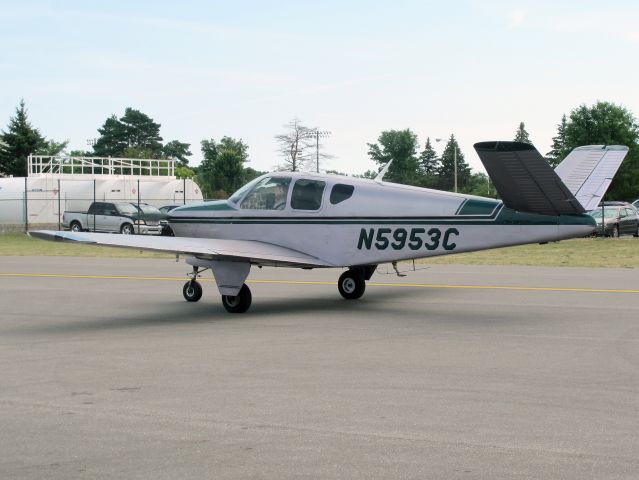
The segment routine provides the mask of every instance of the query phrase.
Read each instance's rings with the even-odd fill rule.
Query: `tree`
[[[441,156],[441,162],[437,171],[437,188],[443,190],[453,191],[455,184],[455,171],[457,171],[457,190],[464,193],[470,185],[471,170],[469,166],[465,161],[463,153],[460,151],[458,143],[452,133]],[[457,167],[455,170],[455,156]]]
[[[305,169],[312,156],[315,146],[312,135],[312,129],[304,126],[299,118],[295,118],[284,127],[288,130],[286,132],[275,136],[276,141],[278,145],[278,151],[283,158],[283,163],[279,168],[284,171],[289,171],[293,172]]]
[[[520,123],[515,136],[514,141],[519,142],[530,144],[533,144],[530,140],[529,135],[525,128],[524,123],[525,122],[520,122]]]
[[[50,140],[45,140],[44,144],[38,149],[37,153],[41,155],[57,156],[65,150],[68,145],[69,141],[68,140],[61,142],[57,142],[54,140],[48,139]]]
[[[428,137],[424,149],[419,157],[420,169],[423,176],[422,186],[427,187],[434,187],[437,182],[436,176],[440,161]]]
[[[134,108],[126,107],[124,116],[119,119],[124,127],[125,136],[128,146],[150,151],[156,158],[160,156],[162,152],[162,138],[159,134],[161,125],[155,122],[147,115]]]
[[[31,154],[39,153],[47,144],[45,139],[40,133],[38,129],[33,127],[28,120],[28,115],[24,100],[20,100],[20,104],[16,108],[15,116],[11,118],[6,132],[2,131],[0,138],[4,145],[0,151],[0,175],[27,176],[27,157]]]
[[[115,115],[111,115],[104,123],[102,127],[97,130],[100,136],[96,141],[93,148],[95,156],[106,157],[110,156],[115,157],[123,156],[123,152],[128,146],[126,139],[125,128]]]
[[[136,158],[159,158],[162,153],[162,138],[159,134],[161,125],[155,122],[147,115],[133,108],[127,107],[123,116],[119,119],[112,114],[98,131],[100,135],[94,146],[94,153],[98,156],[125,156],[125,150],[130,149],[128,153]]]
[[[547,158],[551,166],[556,167],[560,162],[569,152],[566,151],[566,136],[567,118],[565,114],[564,114],[557,128],[557,135],[552,139],[553,141],[551,150],[546,155]]]
[[[163,156],[170,159],[176,159],[178,166],[187,167],[190,159],[186,158],[192,155],[189,149],[190,145],[191,144],[180,142],[176,139],[165,144],[163,148]]]
[[[402,131],[392,130],[382,132],[378,139],[378,144],[367,144],[369,148],[368,155],[382,167],[392,160],[392,163],[385,177],[387,181],[404,184],[413,185],[419,185],[421,180],[419,169],[420,164],[417,156],[418,142],[417,136],[411,130],[407,129]]]
[[[178,164],[175,168],[175,174],[176,178],[183,179],[190,179],[195,178],[197,174],[195,170],[192,169],[187,166],[183,166]]]
[[[464,189],[463,193],[479,196],[486,197],[498,198],[498,194],[490,181],[489,177],[485,173],[479,172],[472,172],[468,183]]]
[[[605,198],[608,199],[632,201],[636,198],[639,191],[639,127],[632,113],[622,106],[600,101],[591,107],[581,105],[570,113],[569,120],[565,128],[565,152],[569,152],[578,146],[589,145],[624,145],[629,147],[629,152],[616,175]]]
[[[239,140],[224,136],[218,144],[214,139],[201,141],[201,145],[204,158],[198,169],[198,182],[206,198],[225,198],[239,188],[244,183],[245,177],[244,163],[248,161],[248,146]]]

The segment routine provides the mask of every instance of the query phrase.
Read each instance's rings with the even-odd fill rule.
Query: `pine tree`
[[[469,185],[471,174],[470,166],[466,162],[463,154],[460,150],[456,139],[452,133],[441,156],[441,162],[437,170],[438,179],[437,180],[437,188],[444,190],[453,191],[455,184],[455,156],[457,167],[457,191],[465,191]]]
[[[524,123],[525,122],[520,122],[520,124],[517,130],[514,140],[516,142],[520,142],[529,144],[533,144],[530,140],[529,135],[525,128]]]
[[[432,146],[432,145],[428,136],[424,149],[420,155],[419,159],[420,163],[420,167],[424,175],[431,176],[435,174],[437,170],[439,163],[436,152]]]
[[[428,187],[435,187],[437,180],[436,174],[439,166],[439,161],[435,150],[433,147],[428,136],[424,149],[419,156],[420,167],[420,171],[423,177],[422,179],[421,186]]]
[[[98,156],[105,157],[111,156],[114,157],[119,157],[123,156],[124,152],[128,145],[127,145],[124,127],[115,115],[111,115],[104,123],[102,127],[98,129],[100,136],[97,140],[94,146],[94,154]]]
[[[177,161],[178,165],[184,167],[188,166],[189,159],[187,157],[192,155],[189,148],[190,144],[181,142],[177,140],[173,140],[165,144],[163,148],[163,155],[167,158],[175,159]]]
[[[162,138],[159,133],[161,125],[155,122],[147,115],[133,108],[127,107],[123,116],[119,119],[112,114],[98,131],[100,135],[94,147],[94,153],[98,156],[130,156],[138,158],[159,158],[162,153]]]
[[[47,146],[45,138],[40,134],[39,130],[33,127],[29,122],[24,100],[21,100],[19,105],[16,109],[15,116],[11,118],[6,132],[2,131],[0,138],[4,145],[0,150],[0,175],[27,176],[27,157],[31,154],[36,154]]]
[[[553,167],[559,164],[562,159],[567,155],[566,140],[566,134],[567,118],[565,114],[562,117],[561,121],[557,128],[557,136],[553,137],[552,149],[546,155],[549,162]]]

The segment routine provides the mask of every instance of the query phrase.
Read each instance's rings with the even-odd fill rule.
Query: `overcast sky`
[[[473,169],[482,167],[471,145],[482,140],[512,139],[520,121],[524,121],[532,140],[542,154],[548,151],[562,115],[581,104],[604,100],[618,103],[639,115],[639,2],[635,1],[388,1],[181,1],[37,2],[0,0],[0,128],[5,129],[21,97],[26,101],[31,122],[48,138],[70,141],[70,149],[82,149],[110,114],[122,115],[127,105],[142,111],[160,123],[163,139],[191,142],[192,165],[201,160],[200,140],[225,136],[241,138],[249,145],[250,167],[267,171],[279,163],[274,137],[295,116],[308,126],[333,132],[324,145],[334,157],[324,167],[357,173],[373,167],[365,144],[375,142],[382,130],[411,128],[423,144],[427,138],[455,136]]]

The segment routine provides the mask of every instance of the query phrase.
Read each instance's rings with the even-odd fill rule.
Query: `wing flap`
[[[263,242],[250,240],[217,239],[186,237],[176,237],[125,235],[102,233],[78,233],[63,231],[49,231],[44,230],[28,232],[31,236],[46,240],[72,242],[85,244],[142,250],[194,256],[211,259],[221,259],[241,261],[248,261],[254,264],[278,266],[322,267],[329,267],[333,265],[313,256],[288,248]]]

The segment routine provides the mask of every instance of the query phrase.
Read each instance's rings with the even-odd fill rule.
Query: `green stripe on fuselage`
[[[235,211],[236,209],[228,204],[227,200],[216,200],[218,201],[213,201],[201,203],[193,205],[187,205],[176,208],[175,211],[182,211],[180,212],[189,211]]]
[[[488,215],[472,214],[463,214],[451,216],[415,217],[327,217],[317,216],[293,217],[289,216],[275,217],[258,217],[254,216],[234,217],[171,217],[168,222],[179,224],[245,224],[326,225],[467,225],[582,225],[595,226],[595,221],[590,215],[584,214],[552,216],[517,211],[506,208],[499,202],[486,201],[481,207],[477,204],[468,207],[468,212],[478,208],[486,210],[492,207]],[[203,205],[191,207],[192,210],[206,210]],[[185,211],[190,209],[182,207],[180,211]],[[235,210],[229,206],[226,210]],[[460,212],[465,209],[463,205]],[[225,210],[223,207],[217,210]]]

